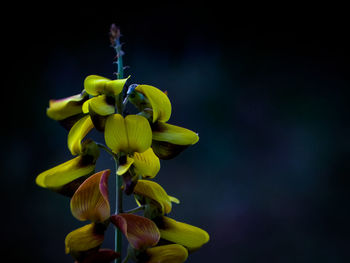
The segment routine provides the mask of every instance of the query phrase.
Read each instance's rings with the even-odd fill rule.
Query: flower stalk
[[[157,183],[153,180],[160,170],[160,159],[167,160],[175,157],[188,147],[198,142],[198,134],[190,130],[167,123],[171,115],[171,104],[167,93],[153,86],[133,84],[126,85],[128,78],[124,78],[123,54],[119,28],[112,24],[110,31],[110,41],[117,54],[114,63],[117,67],[116,79],[112,80],[96,75],[87,76],[84,81],[84,88],[80,94],[57,100],[51,100],[47,115],[58,122],[69,131],[67,145],[74,158],[43,172],[37,176],[36,182],[40,187],[47,188],[71,198],[70,206],[73,217],[81,221],[91,222],[70,232],[65,239],[65,249],[74,259],[76,263],[106,263],[110,262],[125,263],[130,259],[136,263],[183,263],[191,252],[196,250],[209,241],[209,233],[199,228],[167,217],[172,209],[172,203],[181,203],[176,197],[171,196]],[[96,163],[100,155],[100,150],[104,150],[114,158],[116,179],[115,193],[115,212],[111,214],[108,189],[108,179],[110,175],[110,168],[96,173]],[[111,223],[115,228],[115,240],[114,249],[101,248],[106,230]],[[132,195],[138,206],[125,212],[123,206],[123,198]],[[96,142],[90,138],[85,138],[89,132],[94,129],[104,134],[104,143]],[[123,237],[129,242],[128,251],[123,261],[121,257]],[[138,110],[136,114],[128,114],[123,111],[129,102]]]
[[[120,42],[120,35],[121,37],[120,29],[113,23],[110,30],[110,38],[112,46],[115,50],[116,54],[116,61],[113,63],[117,64],[117,74],[116,72],[117,79],[122,79],[124,75],[123,56],[122,46]],[[122,178],[117,174],[119,163],[120,162],[115,158],[116,170],[116,207],[115,214],[117,215],[123,212],[123,193],[121,188],[122,186]],[[119,228],[115,228],[115,251],[121,254],[122,250],[122,233]],[[124,108],[123,99],[124,89],[117,97],[116,100],[116,106],[118,114],[124,115]],[[115,260],[116,263],[121,263],[121,257]]]

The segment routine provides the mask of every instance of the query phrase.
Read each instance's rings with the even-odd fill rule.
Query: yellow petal
[[[129,146],[128,152],[137,152],[141,153],[145,151],[151,146],[152,142],[152,132],[151,128],[147,119],[141,116],[135,115],[128,115],[125,119],[125,125],[127,133]]]
[[[126,129],[124,119],[121,114],[113,114],[108,117],[105,124],[105,131],[104,135],[105,137],[105,141],[107,145],[114,153],[118,153],[122,151],[127,151],[128,147],[128,138]]]
[[[135,152],[133,157],[134,159],[134,170],[137,175],[141,175],[144,178],[153,178],[156,176],[160,169],[160,163],[159,159],[154,153],[151,147],[143,153],[139,153]]]
[[[198,134],[190,130],[177,126],[166,123],[159,122],[154,125],[153,129],[153,140],[171,143],[171,144],[182,145],[192,145],[198,142],[199,139]]]
[[[37,176],[36,181],[37,184],[42,187],[47,188],[54,190],[58,190],[77,179],[81,177],[88,176],[94,171],[95,167],[95,161],[91,162],[87,162],[86,156],[79,156],[75,158],[59,165],[43,172]]]
[[[83,251],[86,251],[90,249],[95,248],[101,245],[104,239],[104,231],[100,231],[98,226],[94,223],[92,223],[84,226],[73,231],[68,234],[65,239],[65,248],[66,254],[71,253]]]
[[[131,246],[136,249],[139,250],[149,247],[154,246],[159,242],[160,236],[158,229],[155,223],[151,220],[147,218],[140,216],[132,214],[121,213],[121,214],[111,216],[111,221],[115,226],[119,228],[128,240]]]
[[[93,175],[84,181],[76,191],[73,196],[71,200],[70,205],[73,216],[79,220],[83,221],[88,220],[95,222],[102,222],[108,219],[110,215],[110,207],[108,199],[108,178],[110,174],[110,170],[104,170]]]
[[[89,102],[88,105],[89,109],[88,110],[89,112],[92,111],[97,114],[101,116],[106,116],[114,113],[115,112],[115,108],[114,101],[110,104],[109,103],[106,95],[103,94],[93,98],[88,101]],[[85,102],[83,106],[83,110],[87,110],[84,107],[86,102]]]
[[[167,193],[166,192],[158,183],[148,180],[144,180],[140,179],[137,183],[134,189],[134,194],[146,197],[154,201],[154,203],[160,207],[163,214],[166,213],[170,213],[172,208],[171,200]]]
[[[47,108],[47,116],[55,120],[63,120],[69,117],[82,113],[82,106],[84,102],[88,99],[88,97],[87,93],[83,92],[83,93],[72,96],[67,98],[56,100],[50,100],[49,104],[49,108]]]
[[[185,223],[179,222],[167,217],[163,217],[162,222],[158,226],[161,234],[161,238],[169,241],[175,243],[182,245],[188,249],[189,251],[193,251],[199,249],[203,245],[209,241],[209,236],[207,232],[199,228]]]
[[[84,87],[87,93],[94,96],[102,94],[105,94],[116,95],[120,94],[128,78],[115,80],[110,80],[110,79],[95,75],[90,75],[85,79],[84,83]]]
[[[91,118],[87,115],[79,120],[79,121],[75,123],[69,132],[68,137],[68,147],[72,154],[73,155],[81,154],[82,152],[82,143],[81,143],[83,139],[90,130],[94,127]]]
[[[151,106],[153,110],[153,123],[157,121],[165,122],[169,120],[171,115],[171,105],[170,101],[168,97],[165,93],[158,89],[152,86],[146,85],[139,85],[134,89],[139,92],[140,92],[147,97]]]
[[[105,88],[106,83],[110,81],[109,79],[96,75],[89,75],[91,76],[86,77],[84,81],[84,87],[87,93],[94,96],[98,95],[103,93]]]
[[[188,256],[188,251],[183,246],[176,244],[169,244],[171,245],[166,245],[149,248],[146,251],[147,257],[148,259],[144,262],[147,263],[181,263],[185,262]]]
[[[173,203],[180,204],[180,200],[178,198],[171,196],[169,196],[171,202]]]
[[[105,92],[107,94],[119,95],[121,93],[126,82],[130,76],[129,77],[122,79],[113,80],[106,83]]]
[[[105,140],[108,147],[112,149],[114,153],[124,152],[127,153],[139,152],[143,152],[148,149],[151,145],[152,141],[152,132],[150,126],[148,122],[144,117],[135,115],[128,115],[125,119],[119,114],[113,114],[107,118],[105,126]]]
[[[118,175],[122,175],[126,173],[129,169],[132,164],[134,163],[134,159],[127,156],[127,160],[125,164],[121,164],[118,166],[117,173]]]

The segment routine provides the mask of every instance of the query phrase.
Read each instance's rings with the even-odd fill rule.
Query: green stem
[[[122,184],[122,177],[120,176],[116,173],[116,208],[115,214],[118,214],[123,212],[123,191],[121,190]],[[119,79],[123,78],[123,69],[124,71],[123,62],[123,58],[122,60],[123,53],[121,49],[121,45],[120,42],[119,37],[115,40],[115,44],[114,48],[116,52],[118,60],[117,59],[118,70],[117,75],[117,79]],[[118,229],[120,228],[115,228],[115,251],[121,254],[122,254],[122,232]],[[124,92],[123,91],[117,96],[116,100],[116,104],[117,110],[119,114],[124,115],[123,113],[124,109],[123,100],[123,96]],[[116,163],[116,171],[117,173],[118,167],[118,159],[115,159]],[[121,263],[121,257],[117,259],[114,261],[117,263]],[[126,259],[127,260],[128,256]]]
[[[122,211],[123,209],[122,205],[123,203],[123,193],[121,189],[122,183],[122,177],[120,176],[116,173],[116,209],[115,214],[118,214],[124,212]],[[115,251],[121,254],[122,250],[122,233],[119,228],[115,228]],[[115,260],[117,261],[114,262],[120,263],[121,261],[121,257]],[[118,163],[116,159],[116,172],[118,168]]]
[[[124,69],[123,62],[123,51],[121,50],[121,46],[119,38],[115,41],[115,45],[114,48],[116,52],[118,60],[117,61],[117,79],[122,79],[124,74],[123,73]],[[116,103],[117,110],[119,114],[123,115],[123,98],[124,92],[122,92],[118,95]]]
[[[116,154],[112,152],[112,150],[108,148],[108,147],[103,144],[96,142],[97,146],[102,149],[106,151],[108,154],[112,155],[112,156],[116,161],[117,159],[117,158]]]

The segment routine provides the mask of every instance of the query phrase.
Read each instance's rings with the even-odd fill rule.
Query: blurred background
[[[94,74],[112,78],[116,68],[113,63],[114,51],[110,46],[108,32],[111,24],[116,23],[121,29],[125,52],[124,63],[131,67],[124,73],[131,76],[129,83],[150,84],[168,92],[174,110],[169,123],[185,127],[199,133],[200,141],[173,160],[161,162],[161,171],[155,179],[171,195],[179,197],[181,205],[175,205],[170,217],[203,228],[210,234],[211,240],[200,250],[190,255],[188,262],[349,262],[350,229],[349,192],[350,153],[349,128],[349,48],[347,17],[339,9],[332,9],[326,6],[322,12],[314,8],[273,6],[255,12],[237,6],[168,4],[157,5],[116,2],[114,6],[84,6],[76,10],[53,3],[45,6],[21,6],[6,10],[10,14],[9,18],[2,18],[4,76],[2,107],[1,195],[2,199],[1,226],[1,253],[3,262],[72,262],[71,256],[64,254],[64,237],[71,231],[86,224],[72,217],[69,207],[69,199],[35,186],[35,177],[43,171],[72,158],[66,146],[67,132],[57,123],[46,116],[47,101],[74,95],[82,90],[85,77]],[[112,160],[103,153],[98,163],[98,170],[114,168]],[[102,246],[113,247],[113,235],[111,227]],[[128,209],[136,205],[129,197],[124,204]],[[111,178],[110,200],[113,204],[113,188],[115,181]],[[101,134],[91,134],[98,139],[102,139]]]

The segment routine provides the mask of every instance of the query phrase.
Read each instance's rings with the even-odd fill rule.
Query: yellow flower
[[[202,246],[209,241],[209,234],[204,230],[194,226],[184,223],[176,221],[168,217],[163,216],[162,218],[158,218],[156,222],[161,235],[162,239],[169,241],[173,243],[179,244],[187,248],[190,252],[194,251],[198,249]]]
[[[158,158],[150,147],[152,142],[152,131],[146,118],[136,115],[129,115],[124,118],[121,114],[114,114],[107,117],[105,128],[105,141],[108,147],[116,154],[121,153],[126,155],[123,161],[121,157],[117,173],[118,175],[122,175],[128,171],[131,165],[133,165],[136,174],[146,178],[153,178],[158,172],[160,168],[160,163]]]
[[[64,195],[71,196],[83,181],[92,174],[94,173],[97,158],[99,157],[99,150],[96,144],[92,140],[88,139],[82,142],[82,141],[85,136],[93,127],[93,125],[89,115],[82,118],[73,125],[68,135],[68,147],[73,155],[78,155],[77,157],[43,172],[36,177],[36,182],[39,186],[53,190]]]
[[[110,170],[104,170],[93,175],[84,181],[75,192],[70,203],[73,216],[82,221],[89,220],[93,222],[73,231],[68,234],[65,239],[65,249],[67,254],[69,253],[78,260],[84,255],[84,252],[92,250],[98,250],[104,239],[104,233],[106,229],[105,221],[110,218],[110,207],[108,199],[108,178],[110,174]]]
[[[69,130],[74,124],[78,120],[84,115],[82,108],[83,103],[88,100],[88,95],[83,89],[83,92],[79,94],[65,98],[57,100],[49,100],[49,106],[47,109],[47,116],[55,120],[59,121],[62,126]]]
[[[139,263],[181,263],[185,262],[188,256],[188,251],[183,246],[176,244],[169,244],[171,245],[166,245],[158,246],[146,249],[146,251],[145,252],[141,254],[140,258]]]
[[[89,113],[92,119],[97,130],[103,131],[106,119],[106,116],[110,115],[115,113],[115,109],[116,99],[122,91],[125,84],[128,78],[123,79],[111,80],[100,76],[94,75],[90,75],[85,79],[84,84],[85,91],[90,95],[94,97],[84,102],[82,109],[84,113]]]
[[[157,183],[149,180],[138,180],[136,185],[134,189],[134,194],[136,199],[139,204],[143,204],[150,203],[157,207],[159,211],[155,216],[158,216],[159,212],[162,215],[170,213],[172,208],[172,202],[179,203],[179,200],[176,198],[168,195],[164,189]],[[150,218],[153,218],[153,216],[149,215]]]
[[[184,128],[166,123],[170,118],[171,114],[171,104],[167,94],[152,86],[146,85],[138,85],[134,84],[129,87],[127,94],[128,100],[133,104],[141,111],[141,115],[149,116],[151,118],[152,136],[152,148],[155,154],[161,159],[172,159],[189,146],[198,142],[199,138],[195,132]]]

